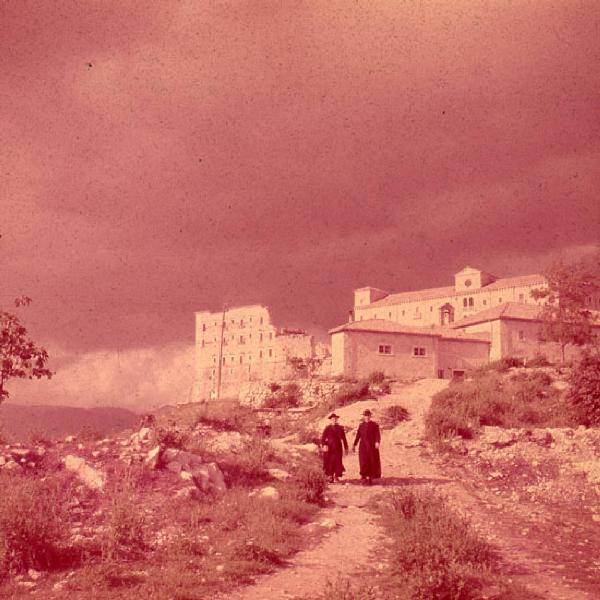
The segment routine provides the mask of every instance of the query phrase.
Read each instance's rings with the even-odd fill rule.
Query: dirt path
[[[424,417],[432,395],[444,387],[446,382],[436,380],[424,380],[396,390],[378,402],[363,402],[336,410],[341,417],[342,424],[355,427],[363,410],[368,407],[374,412],[374,418],[385,407],[399,404],[406,408],[411,416],[410,420],[383,434],[382,447],[382,464],[383,478],[380,485],[365,487],[358,485],[358,462],[356,454],[345,458],[347,484],[331,486],[328,494],[334,507],[322,510],[321,519],[333,519],[337,524],[318,546],[299,553],[290,563],[288,567],[273,574],[260,577],[255,584],[228,596],[233,600],[253,600],[295,598],[318,592],[327,580],[334,580],[338,577],[355,579],[367,566],[378,567],[378,550],[385,541],[385,534],[365,506],[374,495],[400,487],[428,485],[444,493],[455,510],[468,516],[477,531],[497,547],[509,566],[510,576],[516,582],[550,600],[592,600],[593,596],[580,589],[575,589],[562,579],[559,565],[543,563],[535,553],[535,548],[528,548],[526,540],[493,516],[487,505],[458,482],[444,475],[443,470],[427,456],[421,444]]]

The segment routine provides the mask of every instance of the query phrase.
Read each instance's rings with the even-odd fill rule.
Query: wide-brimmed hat
[[[329,415],[328,419],[336,418],[340,418],[339,417],[337,414],[333,413]]]
[[[367,409],[362,413],[364,417],[365,416],[371,416],[372,414],[370,410],[368,409]]]

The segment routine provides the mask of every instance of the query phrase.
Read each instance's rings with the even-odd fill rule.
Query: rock
[[[326,529],[335,529],[338,525],[338,524],[334,519],[330,518],[324,518],[319,522],[319,526]]]
[[[280,497],[280,493],[275,487],[271,486],[266,486],[259,490],[257,495],[262,498],[266,498],[274,500],[278,500]]]
[[[64,442],[67,443],[73,443],[76,439],[77,438],[73,435],[68,435],[70,436],[65,437]]]
[[[5,457],[0,455],[0,467],[5,465],[6,463],[7,462]]]
[[[195,486],[187,486],[182,488],[177,491],[175,495],[177,498],[194,499],[198,499],[198,488]]]
[[[181,479],[188,481],[190,481],[194,479],[194,477],[191,472],[182,470],[179,474]]]
[[[88,487],[95,490],[103,490],[105,483],[105,475],[87,464],[85,459],[71,455],[67,455],[64,459],[65,470],[76,473],[80,480]]]
[[[145,461],[147,465],[151,468],[155,469],[159,466],[161,450],[161,446],[159,445],[153,448],[147,453]]]
[[[284,470],[276,468],[269,468],[268,471],[269,475],[275,479],[277,479],[281,481],[285,481],[290,478],[290,473]]]
[[[205,463],[195,467],[192,471],[194,477],[194,481],[197,487],[204,492],[210,492],[221,493],[226,490],[226,486],[222,472],[216,463]]]
[[[34,581],[36,581],[41,578],[41,574],[40,572],[35,570],[35,569],[30,568],[27,573],[29,578]]]

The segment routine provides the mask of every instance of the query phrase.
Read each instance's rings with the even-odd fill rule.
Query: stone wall
[[[289,380],[273,382],[250,382],[242,384],[239,395],[239,400],[240,404],[257,408],[262,406],[266,399],[273,395],[270,386],[275,383],[283,388],[287,385],[292,384],[297,385],[300,391],[300,406],[306,406],[323,403],[329,399],[339,390],[342,384],[338,382],[332,382],[304,379],[306,380]]]

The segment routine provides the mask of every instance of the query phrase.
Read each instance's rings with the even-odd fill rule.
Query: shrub
[[[533,357],[527,360],[526,365],[528,367],[543,367],[550,366],[551,362],[548,359],[544,354],[538,353]]]
[[[264,440],[259,438],[252,438],[247,440],[238,454],[231,454],[219,462],[220,465],[223,470],[227,484],[231,486],[246,487],[250,487],[262,482],[267,481],[269,477],[267,470],[268,463],[276,457],[271,444]]]
[[[145,528],[146,524],[144,516],[133,498],[131,489],[125,489],[113,497],[110,505],[107,522],[107,526],[102,545],[102,552],[105,559],[110,560],[141,557],[147,548]]]
[[[383,428],[387,428],[389,429],[393,428],[400,423],[409,419],[409,413],[404,407],[397,405],[386,407],[383,411],[380,418],[380,422]]]
[[[72,494],[70,478],[61,479],[56,477],[42,481],[31,476],[16,474],[1,474],[0,479],[0,543],[0,573],[17,573],[26,571],[30,568],[39,569],[50,569],[61,565],[67,557],[68,513],[66,501]]]
[[[321,505],[324,501],[324,493],[326,486],[325,476],[319,464],[308,463],[299,465],[296,469],[293,479],[293,483],[296,490],[296,494],[299,499],[305,502]]]
[[[466,599],[479,598],[486,574],[499,568],[499,560],[490,546],[476,537],[466,520],[451,512],[442,498],[429,491],[409,491],[394,492],[388,501],[379,506],[382,518],[392,536],[390,575],[400,587],[405,589],[407,597],[417,599],[442,598]]]
[[[568,400],[575,410],[577,419],[579,423],[587,426],[600,426],[600,354],[593,354],[587,351],[575,366],[569,379],[570,388],[568,394]]]
[[[266,408],[294,408],[299,405],[301,393],[297,384],[293,383],[290,383],[279,389],[266,399],[263,405]]]
[[[181,430],[176,425],[172,425],[167,428],[159,428],[156,433],[156,442],[166,447],[178,449],[184,449],[189,439],[189,433]]]
[[[385,375],[383,371],[374,371],[369,375],[368,379],[368,383],[377,385],[382,384],[385,380]]]
[[[476,434],[481,426],[519,427],[570,426],[573,418],[571,408],[563,401],[558,392],[551,384],[553,379],[546,373],[537,371],[515,373],[509,376],[504,376],[495,371],[481,372],[472,380],[451,383],[448,388],[435,395],[425,421],[427,435],[430,439],[438,440],[454,436],[470,439]]]
[[[354,384],[350,384],[350,383],[342,385],[336,394],[334,394],[331,408],[341,407],[366,398],[370,396],[369,383],[365,381]]]

